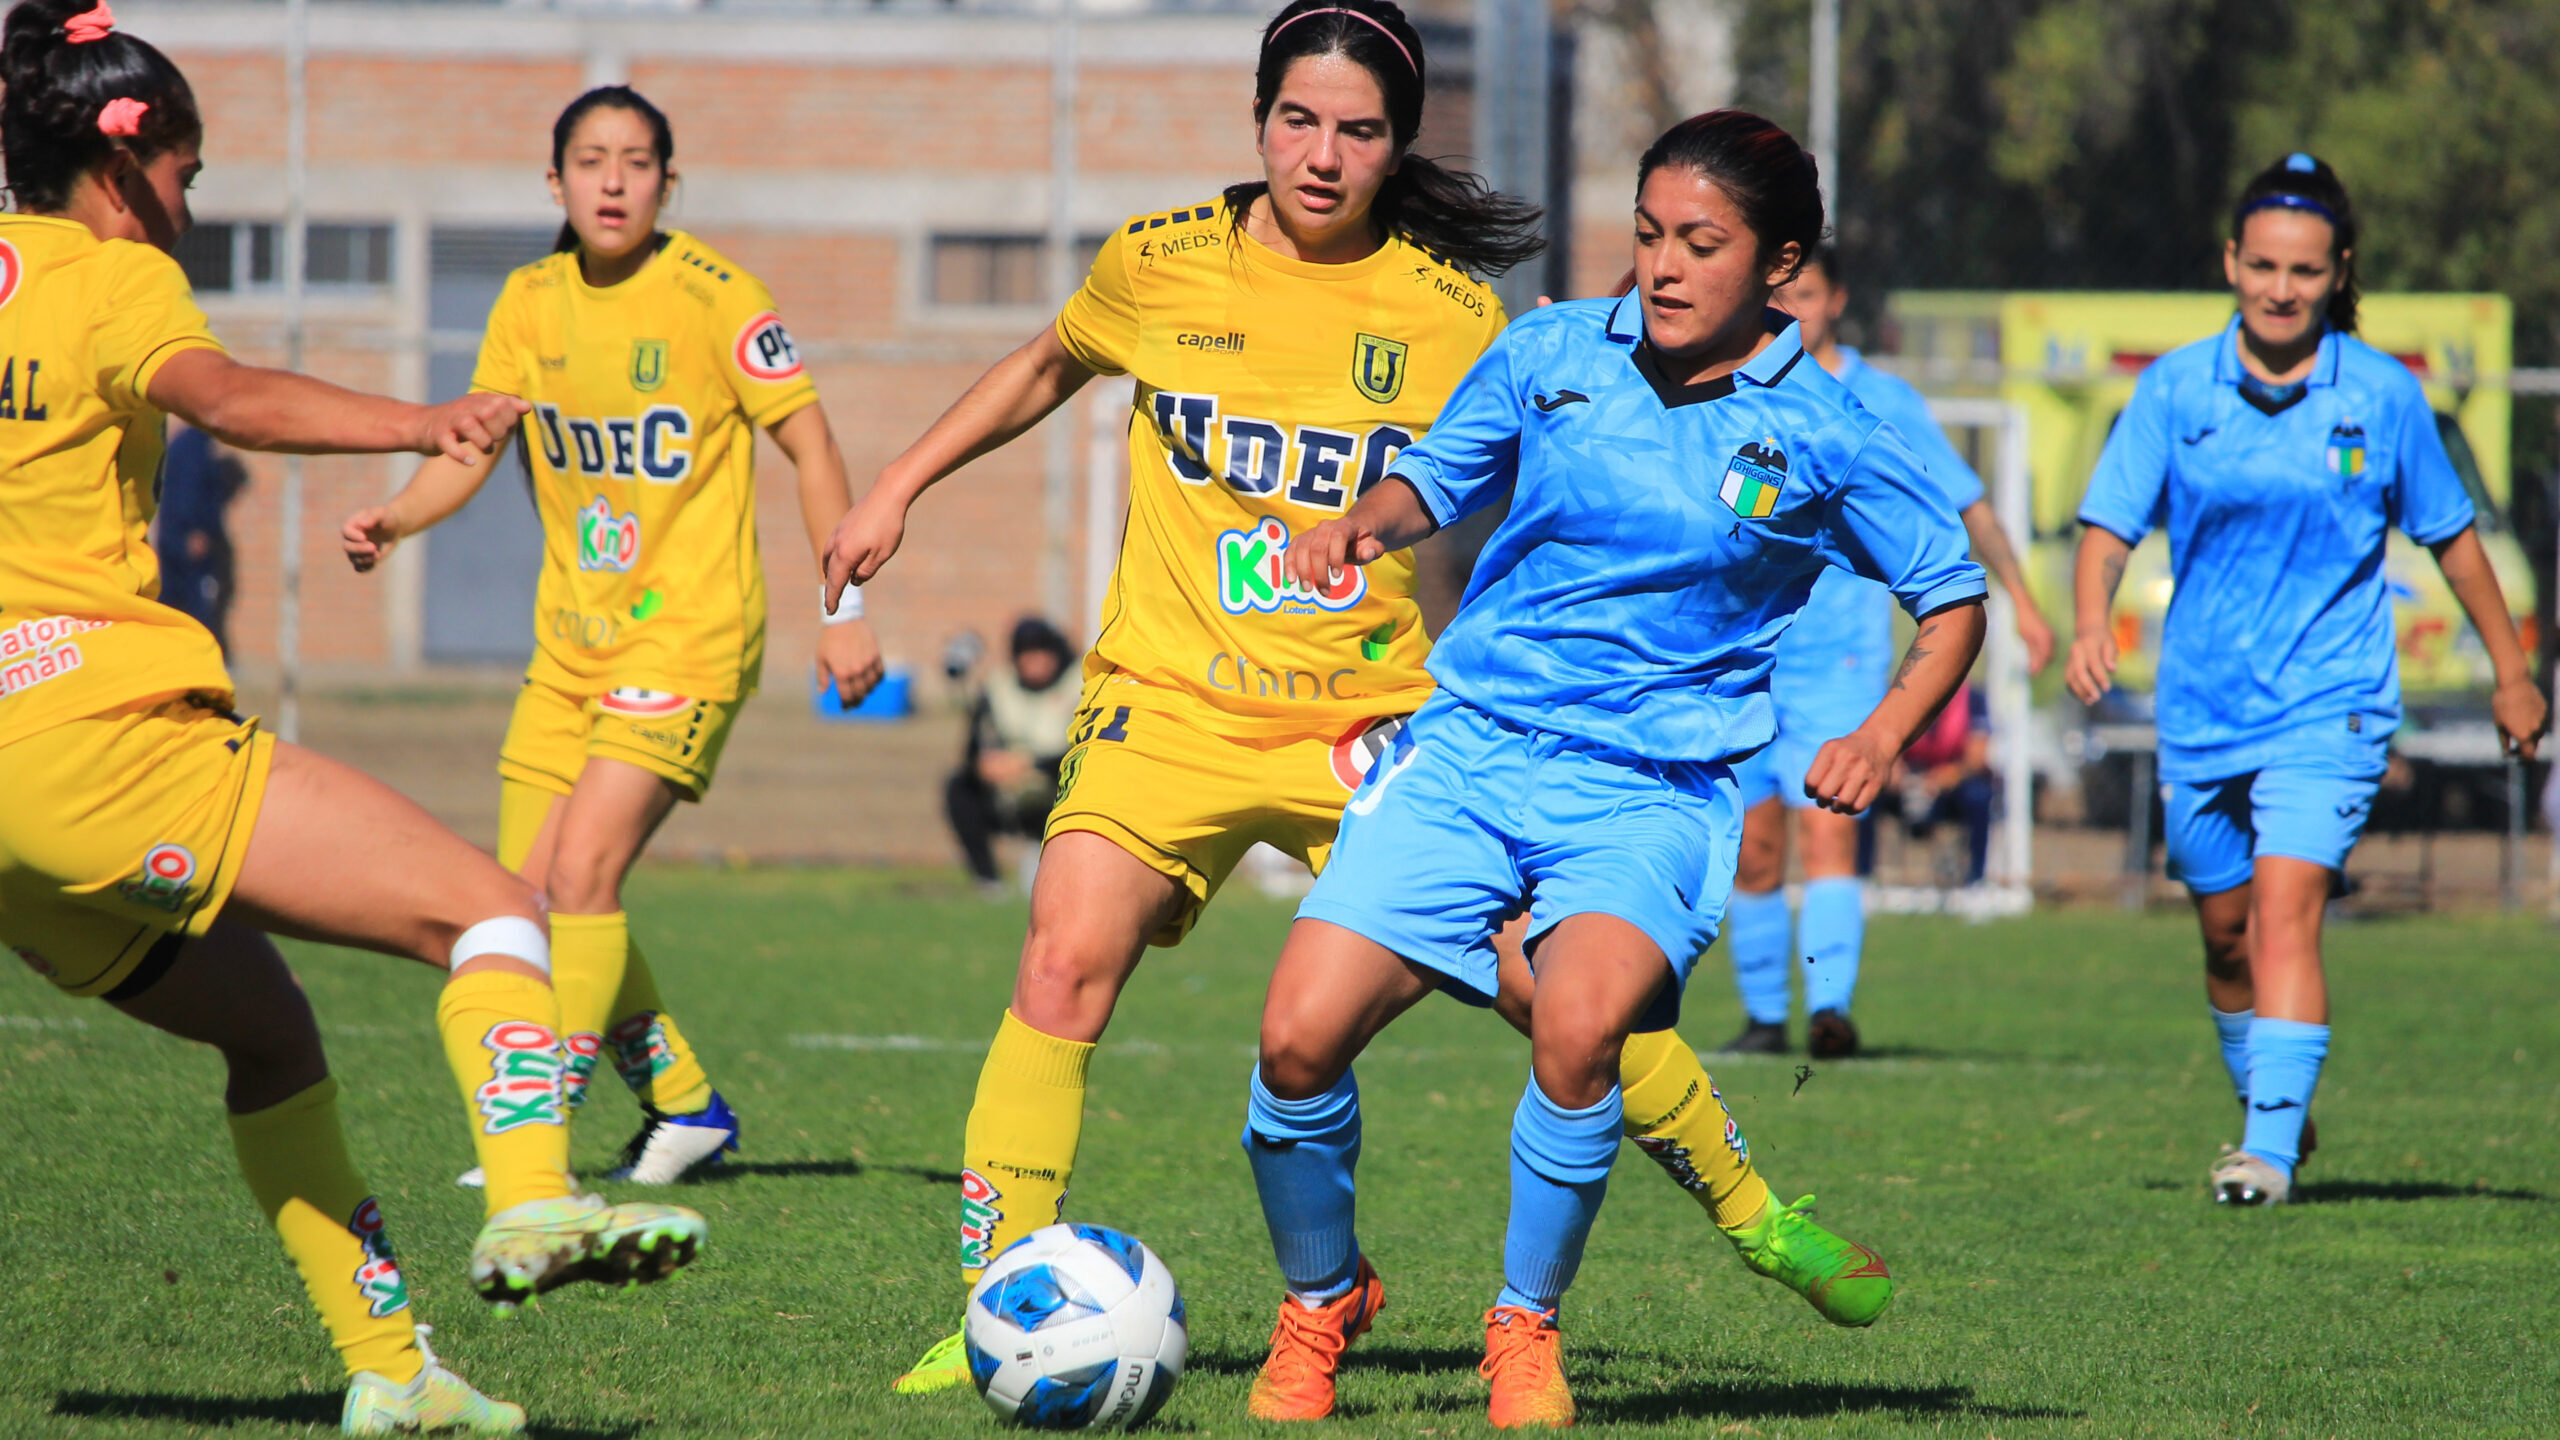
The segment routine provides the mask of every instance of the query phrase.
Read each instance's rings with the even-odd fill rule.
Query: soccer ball
[[[1142,1424],[1160,1409],[1173,1389],[1187,1352],[1186,1308],[1169,1270],[1155,1253],[1129,1235],[1091,1224],[1057,1224],[1038,1230],[1009,1246],[986,1268],[971,1295],[964,1326],[967,1357],[975,1387],[1000,1419],[1039,1429],[1126,1428]]]

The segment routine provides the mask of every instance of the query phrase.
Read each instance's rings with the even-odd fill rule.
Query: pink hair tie
[[[1333,14],[1347,15],[1369,24],[1385,35],[1407,61],[1409,69],[1418,76],[1419,67],[1410,51],[1382,22],[1364,12],[1346,7],[1326,7],[1305,10],[1283,22],[1271,32],[1271,38],[1276,39],[1279,34],[1299,21],[1316,15]]]
[[[147,103],[130,98],[120,97],[108,101],[102,108],[97,122],[99,131],[104,135],[113,138],[138,138],[142,120],[150,107]]]
[[[113,31],[115,20],[111,10],[105,0],[101,0],[95,8],[66,20],[62,28],[68,43],[73,44],[89,43],[103,39]]]

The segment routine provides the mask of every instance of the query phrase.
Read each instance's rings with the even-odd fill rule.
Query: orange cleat
[[[1561,1366],[1561,1336],[1553,1314],[1516,1306],[1497,1306],[1486,1313],[1487,1341],[1480,1372],[1491,1381],[1489,1420],[1494,1428],[1569,1428],[1575,1424],[1575,1406]]]
[[[1293,1296],[1282,1299],[1269,1354],[1251,1389],[1248,1408],[1254,1418],[1270,1421],[1313,1421],[1331,1417],[1335,1407],[1335,1376],[1341,1355],[1352,1341],[1367,1331],[1383,1305],[1383,1284],[1364,1256],[1351,1288],[1344,1295],[1313,1309]]]

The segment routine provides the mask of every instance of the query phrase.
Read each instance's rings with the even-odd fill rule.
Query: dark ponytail
[[[1768,119],[1746,110],[1727,108],[1696,115],[1665,130],[1639,160],[1639,193],[1653,171],[1669,164],[1693,171],[1715,185],[1734,205],[1758,241],[1758,261],[1764,269],[1774,265],[1786,242],[1799,245],[1799,258],[1789,280],[1809,262],[1820,263],[1836,282],[1838,272],[1822,251],[1825,216],[1816,161],[1787,131]]]
[[[1479,275],[1500,274],[1544,251],[1540,207],[1494,190],[1480,177],[1409,153],[1421,123],[1425,91],[1423,42],[1400,8],[1389,0],[1292,0],[1264,30],[1257,65],[1254,116],[1258,126],[1266,121],[1291,64],[1304,57],[1338,55],[1365,68],[1381,87],[1400,163],[1396,173],[1387,178],[1374,203],[1373,216],[1383,230]],[[1266,181],[1230,185],[1223,193],[1239,230],[1251,203],[1268,193]]]
[[[2356,271],[2357,221],[2344,185],[2330,165],[2304,152],[2294,152],[2263,170],[2246,184],[2233,210],[2230,240],[2240,242],[2248,216],[2266,209],[2293,209],[2327,220],[2332,226],[2331,258],[2338,267],[2338,281],[2325,305],[2328,327],[2349,335],[2357,330],[2360,297]]]
[[[591,88],[571,102],[556,120],[552,131],[551,170],[556,174],[564,172],[567,148],[578,124],[592,111],[606,107],[622,109],[639,116],[652,130],[652,146],[663,175],[671,165],[674,145],[670,123],[662,111],[633,88],[618,84]],[[580,244],[573,227],[564,220],[555,242],[554,253],[573,252]]]
[[[112,29],[112,17],[100,0],[24,0],[9,11],[0,48],[0,157],[16,209],[51,213],[65,207],[80,176],[106,163],[119,148],[145,163],[174,147],[201,139],[201,119],[190,88],[178,68],[151,44]],[[108,114],[116,100],[143,106],[138,121],[129,119],[130,105]]]

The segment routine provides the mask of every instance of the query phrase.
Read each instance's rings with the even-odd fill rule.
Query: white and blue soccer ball
[[[998,1418],[1034,1429],[1134,1428],[1156,1414],[1171,1394],[1187,1354],[1186,1311],[1175,1281],[1160,1257],[1134,1238],[1105,1227],[1060,1223],[1038,1230],[1009,1246],[984,1270],[970,1297],[964,1327],[968,1363],[976,1387]]]

